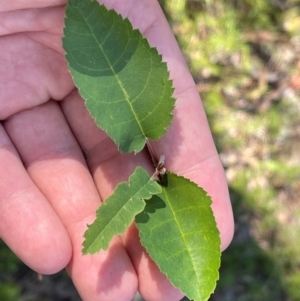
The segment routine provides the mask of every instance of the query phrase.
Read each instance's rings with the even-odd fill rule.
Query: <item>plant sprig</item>
[[[186,178],[167,171],[164,166],[165,156],[161,155],[158,161],[153,154],[149,139],[158,140],[164,135],[172,120],[172,112],[175,101],[173,97],[173,84],[169,77],[167,65],[155,48],[151,48],[147,41],[138,30],[134,29],[128,19],[124,19],[113,10],[109,10],[92,0],[69,0],[67,5],[63,43],[71,74],[88,110],[98,126],[105,130],[123,152],[140,152],[147,144],[155,169],[151,178],[143,168],[138,166],[127,182],[119,183],[111,196],[107,198],[97,211],[97,217],[84,234],[83,253],[94,253],[107,249],[113,236],[123,234],[134,220],[139,231],[140,240],[150,256],[172,283],[191,299],[198,301],[207,300],[215,288],[220,264],[220,237],[211,207],[211,199],[204,190]]]

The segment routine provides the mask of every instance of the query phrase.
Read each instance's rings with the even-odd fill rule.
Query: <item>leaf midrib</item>
[[[127,204],[148,184],[151,180],[149,178],[149,181],[148,181],[141,187],[128,199],[126,201],[120,208],[113,217],[105,226],[101,232],[97,235],[93,242],[88,248],[88,249],[92,247],[105,230],[111,223],[116,217],[117,216],[118,216],[120,212],[124,207]],[[148,198],[139,198],[140,200],[144,202],[145,206],[146,204],[145,200]],[[114,236],[123,233],[116,232],[114,235]],[[142,212],[143,208],[140,212],[137,212],[137,214],[141,212]],[[149,194],[151,195],[150,192]],[[134,216],[133,219],[134,221]],[[128,186],[130,186],[129,184]]]
[[[87,26],[103,54],[113,73],[121,89],[130,108],[139,127],[144,137],[146,137],[146,133],[145,133],[134,109],[130,101],[128,100],[130,99],[128,94],[126,90],[123,86],[123,85],[114,69],[113,65],[111,63],[105,53],[101,45],[93,32],[93,31],[87,20],[83,14],[81,14],[87,25]]]
[[[199,278],[198,279],[198,274],[196,272],[196,268],[193,260],[192,259],[191,253],[189,247],[188,249],[188,244],[182,231],[179,223],[177,219],[176,218],[175,212],[176,212],[172,206],[169,198],[167,193],[165,189],[163,189],[163,192],[165,196],[166,200],[167,200],[169,205],[175,221],[185,245],[188,252],[188,255],[192,264],[194,273],[195,273],[197,279],[198,285],[200,285]]]

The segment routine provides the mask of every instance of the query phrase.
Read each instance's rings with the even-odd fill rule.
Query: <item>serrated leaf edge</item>
[[[132,24],[128,17],[125,18],[119,13],[112,8],[108,9],[105,5],[100,3],[94,0],[89,0],[92,2],[97,2],[99,5],[104,7],[108,11],[112,11],[121,17],[123,21],[128,21],[133,31],[137,31],[141,36],[143,41],[145,40],[151,51],[155,51],[158,56],[159,56],[161,60],[161,64],[165,64],[168,75],[168,79],[167,81],[172,83],[172,94],[171,98],[174,100],[173,103],[171,113],[167,114],[170,116],[170,122],[168,126],[163,128],[164,130],[160,137],[159,137],[153,141],[156,141],[158,140],[166,134],[167,130],[172,123],[174,116],[172,112],[175,107],[175,103],[176,99],[173,96],[175,88],[174,88],[172,79],[170,79],[170,72],[168,68],[167,62],[163,61],[162,56],[158,51],[156,47],[152,47],[149,43],[147,39],[146,39],[138,28],[133,28]],[[109,135],[107,130],[102,128],[97,124],[96,120],[86,105],[86,100],[81,93],[81,88],[75,84],[75,79],[73,75],[69,69],[74,69],[70,65],[67,59],[67,51],[65,51],[65,58],[67,62],[68,69],[71,76],[73,82],[77,89],[79,94],[82,98],[84,100],[85,106],[89,114],[92,118],[96,126],[100,128],[112,139],[117,146],[118,150],[122,153],[127,153],[120,149],[119,145],[115,139]],[[143,150],[146,144],[148,138],[145,134],[142,128],[138,119],[136,119],[139,125],[144,138],[144,145],[139,149],[134,151],[134,154],[136,154]],[[65,33],[66,26],[64,26],[63,31]],[[136,116],[135,112],[133,111],[134,115]],[[66,20],[67,16],[63,19]],[[63,38],[66,38],[64,34]],[[63,23],[66,24],[66,22]]]
[[[159,268],[160,272],[162,272],[172,284],[172,285],[180,290],[181,290],[181,288],[174,284],[170,278],[168,274],[170,273],[163,271],[159,265],[151,255],[148,251],[146,246],[143,244],[143,240],[140,234],[140,230],[138,229],[139,236],[140,240],[141,245],[142,244],[150,258],[154,261],[157,267]],[[196,183],[185,177],[168,171],[169,174],[174,175],[180,178],[185,178],[183,179],[188,180],[188,182],[196,186],[204,191],[208,197],[212,200],[212,199],[205,190]],[[207,301],[216,288],[217,282],[220,278],[219,272],[218,275],[215,281],[214,287],[210,295],[204,300],[193,300],[196,301]],[[218,270],[220,269],[221,259],[221,251],[220,253],[219,262],[218,266],[219,264]],[[220,242],[220,232],[218,229],[217,225],[216,223],[216,228],[218,232],[218,237]],[[214,213],[212,209],[211,210],[215,221],[216,221]],[[190,258],[192,257],[190,256],[189,256]],[[211,209],[211,204],[210,207]]]
[[[107,206],[107,202],[111,202],[111,196],[122,186],[128,186],[129,189],[130,187],[132,179],[132,178],[137,169],[141,169],[145,171],[142,167],[137,167],[134,172],[130,176],[128,180],[129,181],[124,181],[119,183],[114,190],[112,195],[110,196],[105,200],[103,202],[97,210],[96,213],[96,218],[92,224],[87,224],[87,229],[84,234],[84,238],[87,239],[86,234],[91,225],[95,223],[97,219],[101,214],[102,209],[103,211],[103,206]],[[83,247],[82,252],[84,254],[94,254],[100,251],[101,250],[107,250],[109,246],[110,242],[106,243],[108,244],[102,248],[100,247],[98,251],[90,252],[87,251],[85,245],[85,239],[82,244]],[[134,222],[135,216],[133,216],[133,217],[129,224],[127,228],[125,226],[125,230],[117,232],[115,232],[111,239],[115,236],[124,234],[130,225]],[[150,181],[154,182],[156,181],[152,180],[149,176],[149,181],[139,188],[139,190],[134,194],[131,197],[128,201],[138,194],[141,190],[145,188],[145,187]],[[144,201],[144,206],[145,208],[146,204],[145,200],[147,200],[151,198],[154,194],[152,192],[148,191],[149,195],[148,197],[142,198],[140,199]],[[121,211],[123,207],[121,207],[121,209],[116,212],[115,216]],[[145,209],[143,207],[143,209],[136,213],[136,215],[140,213]],[[96,241],[98,237],[102,232],[98,234],[97,238],[93,240]],[[108,225],[108,224],[103,228],[105,229]],[[160,192],[157,193],[161,193],[161,190]]]

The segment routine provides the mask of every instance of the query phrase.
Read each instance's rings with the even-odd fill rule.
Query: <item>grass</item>
[[[300,158],[299,153],[300,121],[299,116],[300,110],[299,87],[292,81],[300,72],[297,62],[299,57],[300,31],[296,29],[299,22],[299,1],[221,1],[166,0],[161,2],[185,55],[203,101],[220,155],[225,167],[230,188],[236,223],[236,232],[233,242],[223,255],[220,279],[215,294],[211,297],[212,301],[276,300],[300,301],[300,250],[297,243],[297,237],[300,230],[300,208],[299,204],[300,188]]]

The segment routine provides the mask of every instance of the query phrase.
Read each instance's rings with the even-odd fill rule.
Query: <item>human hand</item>
[[[84,230],[95,219],[95,212],[101,201],[111,194],[116,184],[127,179],[138,164],[153,172],[153,167],[147,151],[136,154],[121,154],[106,134],[95,126],[75,88],[68,71],[61,44],[65,0],[16,0],[12,1],[1,1],[0,6],[0,210],[0,236],[22,261],[37,272],[44,274],[54,273],[66,267],[82,299],[86,301],[104,300],[131,300],[137,288],[147,301],[178,300],[182,297],[180,292],[172,287],[140,245],[136,229],[133,225],[124,236],[114,238],[108,250],[92,256],[82,256],[81,250]],[[222,250],[230,243],[233,232],[233,221],[226,181],[196,88],[172,33],[156,0],[134,1],[108,0],[102,2],[109,8],[113,8],[131,21],[135,28],[139,28],[151,45],[156,47],[168,65],[175,89],[176,105],[173,122],[165,136],[160,140],[151,144],[157,158],[163,153],[166,157],[166,168],[189,178],[204,188],[212,196],[214,212],[221,235]]]

